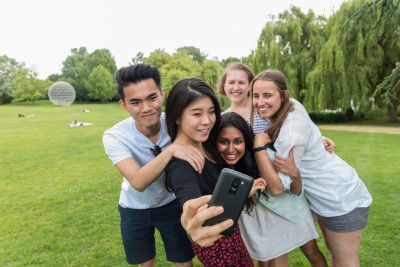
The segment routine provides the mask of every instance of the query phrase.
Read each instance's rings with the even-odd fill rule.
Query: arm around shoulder
[[[134,189],[138,191],[142,192],[157,179],[158,179],[171,159],[172,157],[172,153],[169,149],[165,149],[156,157],[141,167],[139,165],[133,158],[128,158],[123,160],[119,162],[115,165],[120,172],[129,182]]]

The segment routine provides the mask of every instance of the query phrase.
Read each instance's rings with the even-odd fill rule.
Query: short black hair
[[[121,99],[124,100],[125,98],[123,88],[131,84],[135,84],[147,79],[153,79],[157,87],[161,90],[161,76],[160,72],[157,67],[149,64],[145,64],[141,63],[142,64],[137,64],[125,67],[120,68],[116,73],[115,77],[117,84],[117,91]]]

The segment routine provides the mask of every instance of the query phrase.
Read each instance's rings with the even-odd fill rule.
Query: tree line
[[[240,61],[250,66],[255,73],[270,68],[275,68],[283,71],[287,78],[292,96],[304,104],[309,111],[320,112],[326,111],[369,112],[386,109],[389,122],[397,122],[398,108],[400,101],[400,0],[351,0],[343,3],[338,11],[328,18],[316,14],[311,10],[304,12],[299,8],[294,6],[276,16],[269,16],[265,25],[261,32],[255,49],[246,57],[241,58],[211,59],[198,48],[191,46],[178,47],[174,53],[170,54],[161,49],[157,49],[145,57],[143,53],[139,53],[131,59],[131,64],[145,62],[159,67],[162,75],[162,86],[168,91],[180,79],[190,76],[196,76],[204,80],[215,88],[226,64],[233,61]],[[61,80],[69,83],[76,89],[76,99],[82,101],[99,101],[103,103],[117,98],[115,87],[114,75],[117,69],[116,63],[110,51],[106,49],[99,49],[89,53],[85,47],[71,49],[71,53],[62,63],[61,74],[53,74],[44,80],[40,80],[34,70],[26,68],[24,64],[4,55],[0,57],[0,103],[38,100],[47,98],[47,90],[52,83]],[[227,106],[227,99],[219,95],[222,106]]]

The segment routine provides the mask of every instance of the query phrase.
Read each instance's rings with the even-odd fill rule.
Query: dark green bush
[[[314,112],[310,112],[309,115],[313,122],[316,123],[338,123],[345,122],[345,114],[342,112],[318,112],[320,113]]]
[[[385,114],[384,110],[376,108],[373,108],[367,111],[362,111],[360,110],[356,111],[355,116],[356,120],[359,121],[371,120],[383,117]]]
[[[382,109],[377,108],[373,108],[367,111],[362,110],[358,110],[354,112],[350,109],[344,112],[309,112],[309,115],[313,121],[313,122],[318,123],[339,123],[353,121],[362,121],[371,120],[384,117],[386,112]],[[399,114],[400,116],[400,111]]]

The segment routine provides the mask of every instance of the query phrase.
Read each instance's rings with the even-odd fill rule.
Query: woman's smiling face
[[[236,164],[243,156],[245,152],[245,143],[243,135],[240,130],[232,126],[224,127],[220,132],[217,141],[217,148],[221,156],[228,165],[232,166]]]
[[[226,95],[232,103],[239,103],[239,104],[244,102],[247,101],[249,92],[249,83],[247,74],[244,71],[236,69],[232,69],[227,72],[226,80],[224,86],[225,93]]]
[[[209,97],[202,97],[195,101],[189,105],[183,110],[182,114],[176,123],[178,124],[178,135],[185,139],[188,143],[197,142],[204,142],[208,139],[210,132],[214,126],[216,119],[215,110],[214,105],[212,101]]]
[[[279,110],[282,104],[282,100],[278,86],[272,81],[260,80],[254,81],[252,95],[254,107],[259,114],[263,119],[269,119],[275,115]],[[284,92],[287,94],[287,91]]]

